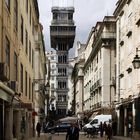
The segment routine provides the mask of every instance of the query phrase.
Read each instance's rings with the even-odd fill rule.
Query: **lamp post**
[[[139,69],[140,67],[140,57],[138,55],[138,51],[140,51],[137,47],[136,49],[136,54],[133,61],[132,62],[134,69]]]
[[[140,103],[140,99],[139,94],[137,98],[136,97],[134,101],[135,113],[135,123],[134,121],[135,126],[134,124],[133,127],[135,130],[136,131],[140,132],[140,126],[138,125],[140,122],[139,118],[140,116],[140,112],[139,114],[140,110],[140,107],[138,107]],[[137,47],[136,49],[136,54],[133,61],[132,62],[134,69],[139,69],[140,67],[140,58],[138,54],[138,51],[140,51]]]

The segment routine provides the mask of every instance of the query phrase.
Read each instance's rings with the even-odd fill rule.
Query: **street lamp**
[[[138,55],[138,50],[139,52],[140,50],[137,49],[139,48],[136,48],[136,54],[133,61],[132,62],[134,69],[139,69],[140,67],[140,57]]]

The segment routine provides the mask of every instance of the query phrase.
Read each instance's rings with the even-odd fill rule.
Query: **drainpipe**
[[[4,9],[3,6],[4,8],[4,4],[3,0],[2,1],[2,14],[0,15],[2,15],[1,19],[2,23],[2,27],[1,38],[1,62],[5,61],[3,59],[3,49],[4,51],[3,46],[3,30],[4,26],[3,28],[3,23],[4,11],[3,13]]]
[[[4,11],[3,13],[4,9],[3,6],[4,8],[4,2],[3,1],[5,0],[2,0],[1,5],[2,3],[2,12],[1,16],[2,14],[1,20],[2,24],[1,37],[1,55],[0,53],[1,57],[1,60],[0,61],[3,62],[4,61],[3,58],[3,21],[4,13],[3,15]],[[3,100],[3,113],[2,111],[3,119],[3,127],[2,125],[3,129],[2,135],[4,136],[2,136],[4,140],[5,128],[4,130],[5,126],[4,127],[5,123],[5,121],[4,117],[5,119],[4,113],[5,115],[4,111],[5,113],[5,105]]]

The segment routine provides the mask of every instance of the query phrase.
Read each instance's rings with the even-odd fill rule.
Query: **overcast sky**
[[[75,13],[74,14],[74,19],[76,27],[76,33],[75,42],[79,41],[82,43],[86,43],[89,33],[92,27],[95,26],[96,22],[98,21],[102,21],[104,17],[104,16],[108,16],[112,15],[112,14],[115,9],[117,0],[74,0]],[[40,15],[40,21],[42,24],[44,29],[43,29],[45,41],[46,49],[47,51],[50,50],[50,33],[49,28],[52,18],[51,14],[52,0],[38,0]],[[73,49],[69,52],[72,54],[74,53]]]

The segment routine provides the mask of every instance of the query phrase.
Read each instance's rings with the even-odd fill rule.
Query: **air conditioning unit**
[[[16,81],[10,81],[10,88],[17,93],[18,93],[18,82]]]
[[[9,66],[5,63],[0,63],[0,80],[3,81],[8,81],[10,77],[9,68]]]

